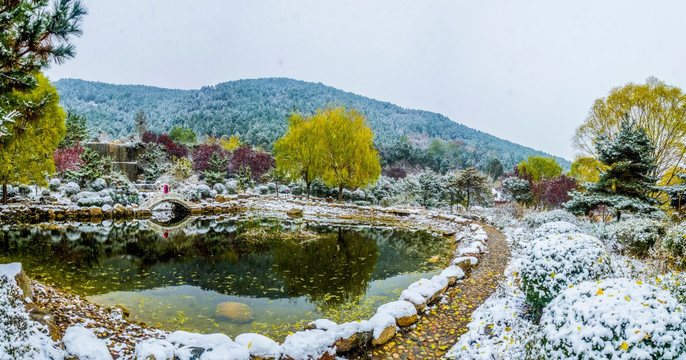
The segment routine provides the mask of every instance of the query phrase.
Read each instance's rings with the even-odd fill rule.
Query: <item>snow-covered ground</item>
[[[684,296],[683,277],[677,272],[659,275],[664,268],[649,260],[641,260],[618,252],[622,247],[613,236],[605,236],[603,241],[591,235],[605,232],[604,226],[579,220],[562,211],[528,215],[521,222],[499,211],[484,210],[476,215],[502,227],[512,247],[512,259],[505,272],[506,280],[494,294],[474,312],[467,331],[445,356],[449,359],[569,359],[686,359],[686,328],[683,319],[686,313],[682,311]]]

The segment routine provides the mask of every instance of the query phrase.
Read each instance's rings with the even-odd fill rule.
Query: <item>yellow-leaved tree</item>
[[[36,74],[37,86],[31,90],[24,92],[14,91],[5,98],[7,102],[3,107],[16,110],[19,114],[13,118],[13,122],[5,124],[8,135],[0,138],[0,182],[3,186],[3,203],[7,202],[7,183],[13,183],[47,185],[46,177],[55,172],[53,153],[65,133],[64,121],[66,114],[59,105],[59,96],[56,90],[43,75]]]
[[[306,117],[296,113],[290,116],[288,120],[289,124],[286,134],[274,144],[276,164],[291,180],[301,179],[305,181],[309,198],[311,182],[320,177],[329,186],[338,188],[340,202],[344,188],[352,189],[365,186],[377,180],[380,174],[379,156],[372,141],[374,136],[363,115],[355,110],[347,110],[343,107],[328,107],[318,110],[315,115]]]
[[[276,141],[274,145],[275,160],[278,169],[288,180],[295,181],[301,179],[305,182],[307,190],[307,196],[309,199],[311,185],[314,180],[322,175],[321,160],[322,156],[319,152],[317,138],[314,132],[314,127],[312,119],[304,117],[301,114],[295,113],[288,118],[288,127],[285,135]]]
[[[656,161],[657,167],[651,175],[664,179],[664,185],[670,185],[676,174],[676,170],[682,163],[686,154],[686,96],[680,88],[668,85],[652,76],[643,84],[630,83],[624,86],[612,89],[607,97],[596,100],[585,122],[576,131],[572,144],[582,153],[582,157],[597,158],[595,144],[601,136],[611,139],[620,131],[622,121],[628,118],[644,129],[655,148],[652,154]]]
[[[338,201],[342,201],[342,194],[343,188],[354,188],[366,186],[378,179],[381,171],[378,153],[373,144],[373,133],[362,114],[354,110],[347,110],[343,107],[329,108],[318,111],[314,118],[313,123],[322,158],[321,162],[323,171],[322,178],[328,186],[337,187],[339,191]]]

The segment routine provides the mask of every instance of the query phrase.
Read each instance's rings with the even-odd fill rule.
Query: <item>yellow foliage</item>
[[[228,151],[232,152],[242,145],[244,145],[243,144],[239,137],[235,135],[233,135],[227,139],[225,138],[221,138],[219,142],[220,146],[224,149]]]
[[[56,90],[42,74],[36,75],[37,85],[34,89],[24,93],[15,91],[4,99],[3,107],[0,112],[7,113],[12,110],[16,110],[20,113],[8,127],[9,136],[0,139],[0,183],[17,183],[27,184],[34,182],[39,185],[47,185],[46,176],[55,172],[53,153],[65,132],[64,122],[66,114],[59,105],[59,96]]]
[[[569,176],[577,179],[578,183],[597,182],[599,179],[601,171],[605,171],[608,167],[600,162],[600,161],[592,157],[585,157],[577,156],[571,166]]]

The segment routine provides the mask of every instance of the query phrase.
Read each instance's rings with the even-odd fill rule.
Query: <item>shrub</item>
[[[522,288],[526,296],[527,301],[535,311],[539,311],[561,292],[569,286],[588,280],[596,280],[611,272],[609,257],[597,238],[582,234],[560,234],[536,239],[530,243],[523,258],[521,270]]]
[[[354,205],[355,204],[359,206],[369,206],[372,204],[368,201],[354,201]]]
[[[355,201],[362,201],[366,200],[366,195],[364,191],[360,189],[356,189],[358,190],[353,191],[351,195],[352,200]]]
[[[681,224],[673,226],[667,230],[663,242],[663,246],[670,254],[680,266],[686,265],[686,222]]]
[[[64,188],[65,195],[70,196],[74,195],[80,192],[80,187],[77,183],[73,182],[70,182],[66,184]]]
[[[262,195],[265,195],[269,193],[269,189],[268,187],[264,185],[261,185],[256,188],[256,190],[257,192]]]
[[[540,354],[531,354],[533,358],[564,359],[682,359],[686,354],[686,315],[675,298],[668,293],[653,286],[626,279],[613,279],[600,282],[585,282],[565,290],[543,310],[539,340]]]
[[[28,185],[22,184],[20,184],[18,188],[18,193],[23,196],[26,196],[30,194],[31,193],[31,189]]]
[[[652,246],[660,239],[666,235],[666,229],[664,224],[659,221],[645,218],[630,218],[617,222],[613,223],[606,227],[605,236],[609,239],[616,240],[624,249],[633,254],[640,256],[646,255]]]
[[[215,183],[217,184],[214,184],[213,189],[215,191],[219,194],[223,194],[226,190],[226,188],[223,184],[219,183]]]
[[[196,189],[197,193],[200,198],[207,198],[211,197],[211,190],[209,186],[205,185],[198,185]]]
[[[238,187],[235,181],[231,181],[226,184],[226,194],[232,195],[237,193],[238,191]]]
[[[86,197],[82,197],[78,199],[77,204],[80,206],[86,206],[84,207],[92,206],[96,206],[100,207],[106,204],[111,205],[115,202],[109,197],[92,196],[88,196]]]
[[[213,154],[215,153],[223,159],[227,164],[230,156],[220,145],[215,144],[213,145],[204,145],[198,146],[192,155],[193,162],[192,166],[193,170],[203,173],[208,170],[210,165],[209,161]]]
[[[49,183],[49,187],[51,191],[58,191],[61,185],[61,183],[59,179],[51,179]]]
[[[141,141],[145,143],[157,142],[158,137],[157,134],[152,131],[147,131],[143,133],[141,137]]]
[[[185,158],[178,158],[173,160],[171,165],[168,169],[168,174],[170,174],[174,179],[178,181],[182,181],[187,179],[192,176],[193,172],[190,159]]]
[[[8,197],[18,196],[18,188],[14,186],[8,185],[7,188],[7,193]]]
[[[101,178],[98,178],[91,183],[91,188],[96,191],[100,191],[106,188],[107,186],[107,184],[105,180]]]
[[[181,188],[179,192],[188,200],[191,201],[197,201],[201,198],[198,191],[197,187],[193,185],[191,185]]]
[[[84,153],[84,148],[77,144],[72,147],[60,149],[56,149],[53,154],[53,159],[55,164],[56,170],[59,174],[66,174],[68,170],[75,171],[79,170],[80,166],[84,161],[79,157]]]
[[[544,237],[548,235],[561,234],[565,234],[572,233],[580,231],[577,226],[571,223],[563,221],[555,221],[553,222],[545,223],[535,230],[534,237],[537,238]]]
[[[533,228],[537,228],[546,223],[558,221],[565,221],[573,224],[577,223],[577,218],[572,214],[564,210],[556,210],[548,211],[546,212],[530,213],[524,216],[524,221],[528,227]]]

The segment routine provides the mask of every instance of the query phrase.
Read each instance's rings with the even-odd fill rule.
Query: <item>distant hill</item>
[[[244,140],[252,144],[271,148],[273,142],[284,134],[287,125],[286,118],[294,111],[312,113],[328,104],[342,104],[349,108],[355,108],[365,114],[374,133],[377,147],[389,148],[404,135],[408,135],[413,143],[425,146],[434,138],[459,142],[467,151],[471,151],[481,164],[496,156],[507,169],[530,155],[550,155],[491,135],[452,121],[441,114],[418,110],[405,109],[387,102],[379,101],[321,84],[282,78],[258,79],[231,81],[195,90],[176,90],[136,85],[117,85],[73,79],[63,79],[54,83],[60,93],[62,106],[87,117],[89,126],[117,137],[133,132],[135,115],[140,109],[147,113],[151,129],[160,132],[169,130],[172,126],[179,125],[192,128],[199,134],[226,135],[238,134]],[[565,168],[569,168],[570,162],[556,156],[557,161]]]

